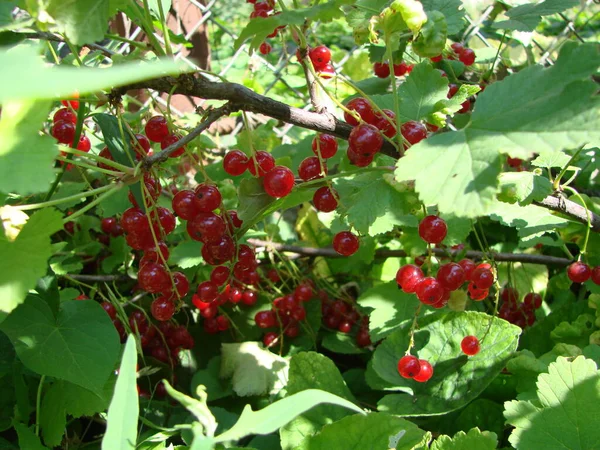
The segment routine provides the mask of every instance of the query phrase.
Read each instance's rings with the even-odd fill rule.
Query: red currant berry
[[[232,238],[227,235],[223,235],[217,242],[204,244],[202,256],[205,257],[205,248],[209,256],[210,259],[204,259],[212,265],[219,265],[231,260],[235,254],[235,244]],[[214,264],[210,262],[211,260]]]
[[[398,371],[401,376],[405,378],[413,378],[419,374],[420,370],[420,364],[418,359],[414,356],[410,355],[406,355],[401,358],[398,363]]]
[[[346,256],[350,256],[357,252],[359,248],[359,241],[358,237],[349,231],[343,231],[338,233],[334,236],[333,243],[333,247],[336,252],[341,255]]]
[[[138,155],[145,156],[149,153],[151,148],[151,144],[149,140],[145,135],[139,134],[135,134],[135,141],[131,144]]]
[[[440,55],[433,57],[430,58],[431,61],[435,63],[440,62],[442,61],[443,57],[443,56],[441,53]]]
[[[451,291],[457,290],[466,280],[465,273],[463,269],[459,264],[455,263],[448,263],[439,267],[436,277],[437,279],[444,288]]]
[[[416,287],[415,292],[419,300],[423,303],[428,305],[432,305],[439,302],[444,295],[444,289],[440,283],[436,279],[432,277],[425,277],[418,283]]]
[[[88,137],[84,135],[81,135],[78,143],[76,149],[84,152],[88,152],[91,148],[91,143]]]
[[[243,221],[239,218],[237,211],[233,210],[229,210],[228,212],[231,222],[235,228],[239,228],[243,225]]]
[[[267,278],[273,283],[278,283],[282,280],[281,279],[276,269],[272,268],[274,269],[270,269],[267,273]]]
[[[263,185],[266,193],[270,196],[276,198],[286,197],[292,190],[294,186],[294,174],[290,169],[284,166],[276,166],[266,174],[263,179]]]
[[[324,79],[329,79],[334,77],[335,75],[335,71],[334,67],[330,64],[327,64],[327,65],[318,71],[319,76]]]
[[[221,217],[211,212],[208,213],[202,212],[196,215],[193,219],[187,222],[187,231],[192,239],[205,243],[209,243],[218,242],[225,233],[226,231],[226,227],[225,223]]]
[[[223,160],[223,166],[225,171],[230,175],[235,176],[242,175],[248,168],[249,160],[245,153],[239,150],[233,150],[228,152],[225,156]]]
[[[462,52],[460,52],[459,56],[459,60],[464,64],[467,66],[471,66],[475,61],[476,57],[475,53],[472,49],[468,48],[464,48]]]
[[[433,368],[429,362],[425,360],[419,359],[420,368],[419,373],[412,378],[418,382],[426,382],[432,377],[433,373]]]
[[[474,285],[478,289],[489,289],[493,285],[494,281],[494,276],[491,270],[487,268],[483,267],[478,267],[472,272],[470,279]]]
[[[317,156],[312,156],[304,159],[300,164],[298,169],[299,177],[304,181],[308,181],[324,177],[321,173],[321,167],[319,159]],[[323,172],[327,175],[327,167],[325,163],[323,165]]]
[[[465,336],[461,342],[461,348],[464,353],[469,356],[473,356],[479,353],[480,349],[480,344],[478,338],[474,336]]]
[[[507,158],[507,162],[508,166],[515,168],[519,168],[523,163],[523,160],[519,158],[513,158],[509,156]]]
[[[312,286],[307,283],[301,283],[295,288],[294,293],[294,297],[297,302],[307,302],[312,298],[313,294],[313,290]]]
[[[75,124],[77,123],[77,116],[74,112],[67,108],[62,108],[57,111],[56,112],[53,117],[53,122],[55,123],[59,121],[63,121],[68,122]]]
[[[273,327],[277,324],[277,320],[274,312],[270,310],[266,311],[260,311],[256,313],[255,318],[255,322],[259,328],[268,328]]]
[[[464,47],[461,43],[455,42],[457,43],[452,43],[451,46],[452,50],[458,55],[459,55],[464,51]]]
[[[396,281],[398,285],[404,292],[409,293],[414,293],[417,286],[424,277],[424,274],[420,267],[410,264],[408,264],[401,267],[397,272],[396,277]]]
[[[338,148],[338,144],[336,139],[334,136],[326,134],[320,134],[312,140],[312,149],[314,154],[318,156],[320,151],[321,158],[326,159],[333,157],[337,152]]]
[[[166,137],[169,135],[167,120],[162,116],[153,116],[146,124],[145,129],[145,133],[149,140],[159,143]]]
[[[111,319],[116,319],[117,312],[115,307],[109,302],[105,301],[101,303],[101,307],[104,309]]]
[[[158,220],[163,231],[164,231],[165,235],[169,235],[175,228],[176,224],[176,220],[174,215],[167,208],[161,207],[157,207],[155,211],[157,216],[158,216]]]
[[[356,342],[358,346],[362,348],[370,346],[372,343],[369,334],[368,329],[364,328],[360,328],[356,336]]]
[[[401,76],[405,75],[408,71],[408,65],[403,61],[398,64],[394,64],[393,67],[395,77],[396,76]]]
[[[458,91],[459,90],[459,86],[456,84],[451,83],[451,84],[448,85],[449,91],[448,89],[447,98],[449,99],[453,97]]]
[[[182,137],[177,134],[169,134],[163,138],[160,143],[161,149],[164,150],[174,144],[178,142]],[[185,147],[186,146],[182,145],[168,155],[170,158],[174,158],[180,156],[185,153]]]
[[[592,275],[592,271],[589,266],[585,262],[577,261],[568,266],[567,271],[568,278],[574,283],[583,283],[589,279]]]
[[[222,201],[222,197],[220,192],[218,188],[214,185],[206,184],[205,183],[198,185],[195,189],[195,194],[198,200],[198,206],[201,212],[211,212],[220,207]]]
[[[154,318],[159,321],[166,321],[171,319],[174,314],[175,310],[175,305],[168,297],[162,296],[153,301],[151,305],[151,313]]]
[[[600,285],[600,266],[595,266],[592,271],[591,278],[592,282],[596,284],[596,285]]]
[[[63,100],[62,99],[61,104],[66,107],[70,107],[75,110],[78,110],[80,104],[78,100]],[[79,99],[79,93],[76,92],[71,95],[72,99],[73,98]]]
[[[463,114],[468,112],[470,110],[471,104],[470,100],[468,99],[461,104],[461,108],[458,112],[459,114]]]
[[[427,137],[427,130],[425,126],[419,122],[413,121],[409,121],[404,123],[401,127],[401,133],[404,138],[412,145],[416,144]]]
[[[110,234],[113,228],[117,223],[117,222],[116,218],[112,217],[107,217],[109,218],[103,218],[101,222],[101,228],[104,233],[109,234]]]
[[[373,155],[381,149],[383,142],[383,138],[379,130],[375,126],[368,124],[362,124],[353,128],[348,139],[349,145],[357,152],[364,155]]]
[[[226,283],[229,277],[229,269],[224,266],[216,266],[212,271],[210,277],[211,281],[217,286],[221,286]]]
[[[229,319],[225,316],[217,316],[216,319],[217,324],[219,332],[220,331],[225,331],[230,328],[230,323]]]
[[[142,335],[146,333],[149,327],[148,321],[146,317],[145,313],[139,310],[134,310],[130,315],[128,319],[130,327],[133,331]]]
[[[181,190],[173,197],[172,204],[172,208],[175,213],[181,218],[185,220],[191,220],[200,212],[200,208],[199,201],[193,191],[189,190]]]
[[[370,103],[365,99],[361,97],[358,97],[351,100],[347,103],[346,107],[350,110],[356,111],[362,119],[364,121],[368,123],[374,123],[376,119],[374,112]],[[357,126],[359,122],[353,116],[346,112],[344,114],[344,118],[347,123],[353,126]]]
[[[197,294],[202,301],[208,303],[212,302],[216,299],[219,294],[217,285],[209,281],[205,281],[200,283],[197,289]]]
[[[338,203],[337,198],[337,194],[335,189],[324,186],[315,191],[313,198],[313,202],[315,207],[318,211],[325,212],[329,212],[334,211],[337,207]]]
[[[278,333],[274,332],[267,332],[263,337],[263,343],[265,347],[269,348],[277,343],[279,337]]]
[[[243,292],[241,300],[244,305],[250,306],[255,305],[258,299],[258,294],[254,291],[247,290]]]
[[[265,151],[257,151],[253,157],[249,160],[248,165],[248,169],[252,175],[260,177],[264,176],[268,172],[275,167],[275,161],[273,156],[269,153]]]
[[[53,125],[52,130],[52,135],[59,143],[71,145],[75,136],[75,126],[72,122],[68,122],[63,120],[64,121],[58,121]]]
[[[420,237],[427,243],[438,244],[443,241],[447,234],[447,226],[444,220],[438,216],[433,215],[429,215],[422,219],[420,223],[418,228]]]
[[[347,155],[349,160],[352,165],[359,167],[366,167],[372,162],[374,158],[374,154],[370,154],[366,155],[358,152],[352,147],[350,146],[347,151]]]
[[[262,42],[259,47],[259,50],[261,54],[266,55],[270,53],[272,49],[271,45],[267,42]]]
[[[171,279],[167,270],[164,266],[156,263],[149,263],[141,267],[138,273],[138,281],[141,288],[150,293],[156,293],[168,290],[171,286]]]
[[[385,62],[375,62],[373,66],[373,69],[376,76],[380,78],[387,78],[390,74],[390,68],[389,63]]]
[[[508,303],[508,304],[516,306],[517,303],[520,297],[519,292],[513,287],[505,287],[501,292],[500,296],[503,303]]]
[[[325,45],[321,45],[316,47],[309,50],[308,55],[315,69],[315,70],[319,71],[323,69],[330,62],[331,58],[331,52]]]
[[[458,263],[463,269],[465,273],[465,278],[466,280],[470,280],[472,273],[475,269],[476,265],[472,260],[468,259],[464,259],[458,262]]]
[[[542,303],[542,298],[540,294],[534,293],[529,293],[525,295],[524,300],[524,305],[532,309],[538,309],[541,307]]]
[[[396,122],[396,118],[395,113],[388,109],[384,109],[383,112],[387,118],[380,116],[377,120],[374,125],[387,137],[392,138],[396,135],[396,127],[392,124]]]
[[[489,289],[480,289],[475,286],[473,282],[470,282],[468,286],[468,293],[470,298],[475,301],[481,301],[488,297],[489,293]]]

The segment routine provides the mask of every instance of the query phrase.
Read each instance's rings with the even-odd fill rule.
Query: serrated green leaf
[[[348,334],[339,332],[325,331],[321,344],[325,348],[333,352],[343,354],[357,354],[364,353],[364,350],[357,346],[355,337]]]
[[[137,357],[136,344],[134,335],[129,335],[125,346],[113,395],[108,411],[106,431],[102,440],[102,450],[112,450],[118,448],[123,450],[136,448],[138,418],[139,414],[139,402],[137,390]]]
[[[315,436],[307,439],[296,449],[300,450],[334,450],[357,449],[384,449],[411,450],[417,448],[425,436],[425,432],[409,421],[386,413],[371,413],[365,416],[354,415],[344,418],[332,424],[325,426],[321,432]]]
[[[408,321],[413,319],[416,309],[420,303],[414,294],[408,294],[399,289],[398,285],[395,280],[374,287],[361,294],[357,301],[360,306],[373,309],[369,315],[369,329],[372,342],[376,342],[382,339],[388,335]]]
[[[197,371],[192,378],[191,385],[191,392],[196,392],[198,385],[204,385],[206,388],[208,401],[212,401],[227,397],[233,394],[230,383],[220,379],[219,375],[221,364],[221,356],[216,356],[209,361],[206,369]]]
[[[184,269],[195,267],[203,263],[203,259],[201,255],[202,243],[190,240],[191,241],[184,241],[180,243],[175,247],[172,250],[169,257],[169,264],[178,266]]]
[[[48,450],[48,448],[42,445],[38,436],[34,433],[33,426],[28,428],[26,424],[18,423],[14,425],[14,427],[18,434],[19,448],[25,450]]]
[[[504,409],[502,404],[493,401],[485,398],[478,398],[465,407],[460,413],[453,423],[453,430],[469,430],[472,428],[477,427],[483,430],[490,431],[496,434],[496,436],[503,436],[505,427],[504,422],[505,422],[503,414]],[[491,385],[488,389],[492,389]]]
[[[240,344],[222,344],[221,365],[220,377],[225,378],[232,378],[232,388],[238,396],[262,395],[269,393],[274,394],[278,392],[285,386],[288,377],[289,361],[265,349],[256,342],[245,342]]]
[[[49,208],[35,213],[31,216],[17,237],[15,241],[11,242],[0,238],[0,253],[2,257],[0,261],[0,322],[14,309],[23,302],[28,291],[34,287],[38,279],[46,274],[47,268],[47,260],[52,255],[50,236],[62,228],[62,215],[53,209]]]
[[[521,206],[529,205],[534,201],[540,201],[553,192],[553,187],[551,182],[548,178],[529,172],[505,172],[500,175],[500,189],[508,188],[509,189],[514,189],[515,196]]]
[[[600,374],[594,361],[581,356],[572,361],[560,356],[555,363],[549,364],[548,373],[540,374],[537,383],[537,404],[527,401],[513,401],[505,403],[505,416],[508,423],[516,427],[509,438],[510,443],[518,450],[536,448],[566,448],[576,450],[584,450],[598,448],[599,444],[597,425],[600,415],[600,405],[597,400],[600,384]]]
[[[118,267],[124,263],[131,250],[123,236],[117,237],[111,237],[109,245],[110,255],[102,260],[102,271],[105,273],[111,273]]]
[[[350,401],[355,401],[354,397],[350,391],[335,364],[328,358],[318,353],[312,352],[302,352],[293,356],[290,362],[289,380],[286,389],[289,396],[308,389],[319,389],[333,394]],[[295,418],[280,429],[281,445],[283,450],[294,449],[307,437],[315,435],[325,425],[336,421],[350,414],[350,411],[330,405],[320,405]]]
[[[3,113],[0,119],[0,191],[7,193],[13,192],[24,195],[45,191],[53,180],[55,175],[53,164],[54,160],[58,153],[57,143],[48,135],[40,135],[39,131],[48,116],[51,105],[47,102],[4,102],[2,106]]]
[[[444,14],[447,24],[448,30],[448,34],[451,35],[455,34],[461,31],[465,23],[464,19],[465,13],[460,0],[422,0],[423,7],[426,12],[433,11],[438,11]]]
[[[444,126],[446,122],[446,116],[455,114],[462,108],[462,104],[470,97],[480,91],[479,86],[464,84],[462,84],[459,89],[453,97],[449,99],[447,98],[441,100],[434,105],[434,111],[427,118],[428,122],[438,126]]]
[[[12,81],[0,83],[0,103],[4,103],[8,100],[31,100],[44,99],[53,100],[63,97],[69,98],[74,92],[85,93],[124,85],[135,82],[167,75],[173,75],[191,70],[188,65],[186,69],[182,64],[171,60],[121,64],[106,68],[80,68],[68,66],[48,66],[33,46],[17,46],[13,48],[0,50],[0,67],[3,67],[2,79]]]
[[[414,336],[419,358],[428,360],[432,365],[434,370],[433,377],[426,383],[420,383],[402,378],[397,371],[397,363],[404,354],[409,342],[408,324],[391,334],[376,350],[373,357],[373,368],[383,380],[395,386],[397,390],[412,392],[412,395],[398,394],[385,396],[378,404],[378,409],[403,416],[416,416],[441,414],[458,408],[475,399],[504,367],[507,361],[516,349],[521,329],[505,321],[477,312],[446,313],[438,312],[419,319],[419,327]],[[485,333],[485,338],[481,344],[481,351],[473,357],[468,357],[462,352],[460,344],[463,337],[469,335],[483,337]]]
[[[496,434],[486,431],[480,431],[479,428],[473,428],[466,433],[462,431],[455,434],[453,438],[450,438],[450,436],[444,435],[439,436],[431,445],[431,450],[492,450],[496,449],[498,443]]]
[[[13,344],[20,359],[27,368],[37,373],[69,381],[97,393],[101,393],[104,385],[108,379],[118,357],[120,344],[117,333],[110,319],[96,301],[69,301],[61,303],[56,318],[48,304],[36,296],[28,296],[24,303],[9,315],[0,326],[1,330],[7,334]]]
[[[501,29],[528,32],[533,32],[541,20],[542,16],[550,15],[561,12],[579,4],[577,0],[546,0],[540,3],[527,3],[514,7],[505,13],[511,19],[493,23],[492,27]]]
[[[368,172],[363,174],[359,174],[351,178],[340,178],[335,181],[334,186],[340,197],[340,204],[336,211],[342,215],[347,215],[348,222],[360,233],[372,236],[390,231],[397,225],[416,226],[417,222],[415,217],[410,213],[414,206],[410,201],[414,196],[409,192],[399,192],[388,183],[380,172]]]
[[[359,407],[348,401],[330,393],[316,389],[307,389],[278,401],[258,411],[253,411],[250,405],[246,405],[238,421],[231,429],[215,438],[215,442],[223,442],[231,440],[237,440],[249,434],[269,434],[279,429],[292,419],[318,405],[326,403],[340,406],[356,412],[360,414],[365,414]]]
[[[490,218],[517,229],[520,237],[524,241],[540,236],[548,232],[555,232],[557,228],[563,228],[567,226],[570,221],[555,215],[545,208],[534,205],[521,206],[502,202],[495,202],[493,206],[489,211]]]
[[[558,167],[562,168],[569,162],[571,158],[563,152],[559,151],[555,151],[553,152],[543,152],[537,157],[531,161],[531,164],[537,167],[546,168]]]
[[[54,19],[60,31],[66,34],[70,41],[77,45],[81,45],[103,40],[107,28],[110,8],[109,7],[110,0],[51,0],[47,6],[47,11]]]

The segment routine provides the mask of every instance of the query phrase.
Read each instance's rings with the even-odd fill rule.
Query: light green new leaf
[[[220,377],[225,378],[232,378],[233,389],[238,396],[245,396],[271,394],[277,393],[285,386],[288,377],[289,361],[265,349],[256,342],[245,342],[240,344],[235,343],[231,344],[223,343],[222,348]]]
[[[408,321],[413,319],[415,311],[420,303],[414,294],[408,294],[399,289],[398,285],[395,280],[374,287],[361,294],[357,301],[360,306],[373,309],[369,315],[369,328],[371,340],[375,342],[379,341],[404,324]]]
[[[49,136],[38,133],[49,116],[50,102],[28,102],[7,102],[2,105],[3,114],[0,118],[0,191],[6,193],[12,192],[25,195],[47,190],[56,175],[53,166],[54,160],[58,153],[58,147],[55,140]]]
[[[562,168],[569,162],[571,158],[563,152],[559,151],[555,151],[553,152],[543,152],[533,160],[530,163],[534,166],[544,168],[550,168],[557,167]]]
[[[347,214],[347,220],[358,232],[372,236],[391,231],[395,225],[417,226],[417,219],[412,213],[413,208],[419,208],[415,196],[410,192],[400,192],[387,182],[384,175],[380,172],[369,172],[357,175],[352,178],[338,178],[334,184],[341,200],[337,212],[342,215]]]
[[[100,394],[113,369],[119,354],[119,339],[114,326],[99,304],[93,301],[70,301],[62,302],[56,318],[47,303],[37,296],[31,295],[0,324],[0,328],[11,340],[20,359],[27,368],[37,373],[68,381]]]
[[[555,65],[546,69],[539,66],[532,66],[491,85],[479,95],[471,121],[463,130],[435,135],[410,148],[397,164],[396,177],[399,181],[414,180],[416,190],[424,204],[438,204],[441,213],[453,212],[460,216],[474,217],[487,214],[493,205],[498,186],[498,177],[503,160],[501,152],[527,160],[532,154],[577,147],[600,140],[600,98],[595,96],[596,86],[588,77],[600,66],[600,50],[594,45],[568,42],[563,47]]]
[[[137,357],[137,353],[135,339],[134,335],[129,335],[125,347],[118,375],[112,400],[108,409],[107,422],[107,428],[102,441],[102,450],[125,449],[134,449],[136,446],[137,434],[137,427],[139,412],[139,400],[137,390],[137,379],[136,375]]]
[[[0,235],[0,282],[0,322],[14,309],[23,302],[29,289],[34,288],[38,279],[46,274],[47,268],[47,260],[52,255],[50,236],[62,228],[62,215],[54,209],[49,208],[37,212],[31,216],[17,237],[15,241],[3,240],[4,236]]]
[[[338,369],[330,359],[316,352],[302,352],[293,356],[290,363],[289,379],[286,389],[289,396],[310,388],[319,389],[331,393],[351,401],[355,401],[354,397],[348,388]],[[350,411],[331,405],[320,405],[293,419],[280,430],[282,450],[295,449],[306,438],[315,434],[325,425],[335,422],[351,413]]]
[[[511,19],[493,23],[492,27],[502,29],[529,32],[533,32],[541,20],[542,16],[550,15],[564,11],[579,4],[578,0],[546,0],[540,3],[533,2],[520,5],[513,8],[505,13]]]
[[[250,405],[246,405],[237,423],[229,430],[215,438],[215,442],[223,442],[231,440],[238,440],[245,436],[252,434],[269,434],[279,429],[295,417],[309,410],[315,406],[327,403],[346,408],[360,414],[365,414],[362,410],[351,402],[328,392],[323,391],[316,389],[308,389],[280,400],[258,411],[253,411]]]
[[[555,363],[550,364],[548,373],[540,374],[537,383],[537,404],[527,401],[513,401],[505,403],[505,416],[508,423],[516,427],[509,438],[510,443],[518,450],[537,448],[562,448],[574,450],[588,450],[600,448],[600,436],[598,432],[598,424],[600,420],[600,374],[594,361],[581,356],[572,361],[560,356]]]
[[[462,6],[462,2],[459,0],[422,0],[421,2],[425,11],[427,12],[432,11],[438,11],[444,14],[447,24],[448,30],[448,34],[452,35],[460,32],[464,25],[464,20],[465,12]]]
[[[425,432],[409,421],[386,413],[371,413],[367,415],[353,415],[342,419],[332,424],[325,426],[320,433],[303,441],[297,450],[336,450],[359,449],[384,449],[411,450],[417,448],[424,448],[419,446],[425,437]]]
[[[514,194],[520,205],[523,206],[530,204],[534,201],[540,201],[552,193],[553,189],[551,181],[547,178],[533,173],[524,171],[525,172],[507,172],[500,174],[500,189],[510,189]]]
[[[0,103],[4,103],[8,100],[25,100],[48,99],[52,100],[70,96],[75,92],[82,94],[117,87],[136,82],[168,75],[175,75],[192,69],[172,60],[159,60],[151,62],[128,63],[106,68],[81,68],[69,66],[48,66],[37,52],[35,47],[21,45],[12,48],[0,50],[0,65],[3,69],[0,78]]]
[[[477,397],[503,368],[517,346],[520,329],[501,319],[493,318],[486,314],[475,312],[448,313],[438,312],[419,319],[419,327],[414,336],[418,357],[430,361],[434,370],[433,377],[426,383],[421,383],[401,377],[397,370],[397,364],[408,346],[410,324],[406,324],[387,338],[376,350],[373,356],[373,368],[382,379],[404,392],[412,392],[412,395],[400,394],[385,396],[378,404],[379,410],[403,416],[416,416],[441,414],[461,407]],[[472,335],[482,338],[490,325],[490,321],[494,321],[481,344],[481,351],[473,357],[467,357],[461,350],[460,344],[463,336]]]
[[[485,431],[481,431],[477,428],[473,428],[466,433],[463,431],[456,433],[452,439],[450,436],[444,435],[439,436],[431,445],[431,450],[493,450],[497,448],[497,437],[495,433]]]

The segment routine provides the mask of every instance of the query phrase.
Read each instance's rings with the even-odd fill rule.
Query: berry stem
[[[410,355],[410,351],[414,346],[414,334],[418,326],[417,322],[423,305],[423,303],[419,303],[419,305],[416,310],[415,313],[412,324],[411,323],[410,334],[409,345],[405,353],[405,355]]]
[[[585,209],[587,221],[586,234],[585,233],[584,243],[579,255],[578,260],[581,260],[582,256],[586,254],[587,246],[592,225],[591,224],[591,217],[589,209],[583,198],[581,196],[575,189],[569,186],[564,186],[565,189],[569,191],[575,196],[576,196],[581,203]]]
[[[108,189],[91,202],[71,215],[67,217],[63,220],[63,223],[66,223],[82,215],[89,210],[93,208],[106,199],[118,192],[124,185],[120,183],[109,185],[104,187],[108,187]],[[87,195],[91,192],[87,192],[85,194]],[[64,198],[60,200],[65,200]]]
[[[87,164],[81,161],[74,160],[68,157],[58,156],[56,159],[63,162],[72,164],[75,166],[92,170],[98,172],[103,173],[110,176],[117,177],[124,175],[122,172],[103,169],[93,165]],[[68,155],[72,157],[72,154]]]
[[[561,185],[560,183],[562,178],[569,169],[569,168],[574,161],[579,155],[582,150],[583,150],[584,146],[581,146],[573,155],[570,159],[561,170],[557,177],[556,178],[553,183],[553,188],[555,191],[560,190]],[[577,174],[577,170],[575,170],[576,175]],[[570,179],[569,182],[571,181]]]
[[[42,396],[43,386],[45,382],[45,375],[41,375],[37,391],[36,400],[36,413],[35,432],[36,436],[39,436],[40,419],[41,407],[41,400]]]
[[[14,208],[19,210],[24,211],[48,207],[57,205],[80,199],[86,197],[94,195],[101,194],[112,189],[116,186],[114,184],[110,184],[105,186],[76,194],[66,197],[44,202],[22,205],[15,206]],[[69,219],[73,218],[69,215]]]
[[[397,85],[393,67],[393,54],[388,33],[385,38],[386,50],[388,60],[388,64],[390,69],[390,79],[392,87],[392,92],[394,103],[395,122],[397,145],[397,149],[402,157],[404,153],[403,140],[401,130],[400,113],[399,100],[397,90]],[[384,113],[381,117],[387,117]]]
[[[108,166],[113,167],[125,173],[132,173],[133,171],[132,167],[125,166],[112,160],[89,153],[72,148],[68,147],[60,147],[61,151],[68,154],[72,154],[76,156],[84,156],[90,159],[95,161],[100,162]]]

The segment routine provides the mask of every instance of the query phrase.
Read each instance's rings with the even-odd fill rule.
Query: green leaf
[[[396,177],[399,181],[414,180],[416,190],[424,204],[438,204],[441,213],[453,212],[460,216],[474,217],[487,214],[494,202],[502,160],[500,153],[527,159],[534,153],[572,148],[600,139],[600,119],[597,114],[599,98],[595,96],[596,86],[589,78],[600,63],[600,57],[595,46],[568,42],[563,46],[555,65],[546,69],[539,66],[532,66],[489,86],[478,98],[471,122],[462,130],[435,135],[410,148],[397,164]]]
[[[118,267],[124,263],[128,255],[130,255],[131,250],[123,236],[110,238],[109,246],[110,254],[102,260],[102,271],[108,274],[113,272]]]
[[[444,51],[447,35],[447,24],[444,15],[437,11],[432,11],[427,13],[427,21],[421,30],[416,40],[413,40],[412,45],[412,49],[417,55],[425,58],[428,57],[434,57],[442,54],[443,49]]]
[[[119,354],[119,340],[114,325],[98,303],[93,301],[69,301],[61,303],[56,318],[47,303],[35,296],[28,296],[24,303],[8,316],[0,326],[1,330],[8,335],[20,359],[27,368],[37,373],[69,381],[99,394],[110,375]]]
[[[333,394],[316,389],[308,389],[280,400],[258,411],[253,411],[250,405],[246,405],[238,421],[231,429],[215,438],[215,442],[223,442],[231,440],[238,440],[250,434],[258,434],[260,435],[269,434],[279,429],[295,417],[309,410],[315,406],[326,403],[340,406],[356,412],[360,414],[365,414],[362,410],[352,403]]]
[[[35,434],[33,430],[33,426],[28,428],[25,424],[18,423],[14,425],[15,430],[17,431],[19,443],[19,448],[25,450],[48,450],[47,447],[43,446],[40,441],[39,437]]]
[[[534,201],[540,201],[553,192],[553,187],[551,182],[548,178],[529,172],[505,172],[500,175],[500,189],[512,189],[520,205],[524,206],[530,204]]]
[[[169,264],[178,266],[183,269],[187,269],[198,266],[203,263],[203,258],[201,256],[202,243],[191,240],[189,241],[183,241],[173,248],[170,254],[169,260]]]
[[[559,228],[564,228],[571,222],[567,219],[562,218],[551,213],[548,209],[534,205],[521,206],[502,202],[495,202],[493,206],[489,211],[489,217],[493,220],[498,221],[508,226],[514,227],[518,230],[518,234],[522,241],[526,241],[543,235],[546,233],[553,233]]]
[[[371,340],[376,342],[382,339],[400,327],[408,321],[413,319],[416,309],[421,304],[414,294],[408,294],[399,289],[398,285],[395,280],[374,287],[361,294],[357,301],[360,306],[373,309],[369,315],[369,328]]]
[[[54,160],[58,153],[58,148],[55,140],[46,135],[40,135],[39,130],[47,119],[50,108],[49,102],[29,102],[2,102],[3,113],[0,119],[0,191],[7,193],[13,192],[24,195],[35,193],[46,190],[54,179],[55,173],[53,166]]]
[[[325,426],[321,432],[315,436],[307,439],[296,449],[301,450],[335,450],[358,449],[384,449],[393,448],[397,450],[411,450],[417,448],[423,448],[418,446],[425,437],[425,432],[409,421],[386,413],[371,413],[367,415],[353,415],[342,419],[332,424]]]
[[[462,431],[455,434],[453,438],[445,435],[439,436],[431,445],[431,450],[493,450],[497,448],[498,441],[495,433],[484,431],[480,431],[479,428],[473,428],[466,433]]]
[[[493,23],[492,27],[502,29],[529,32],[533,32],[544,16],[555,14],[580,4],[577,0],[546,0],[538,4],[530,3],[526,3],[513,8],[505,13],[511,19]]]
[[[310,388],[318,389],[328,392],[350,401],[355,400],[335,364],[328,358],[318,353],[312,352],[302,352],[293,356],[290,362],[289,380],[286,389],[289,396]],[[338,408],[332,405],[320,405],[295,418],[280,429],[282,449],[294,449],[307,437],[316,434],[324,425],[334,422],[352,413],[345,409]]]
[[[516,288],[520,295],[520,300],[528,293],[533,292],[541,294],[543,297],[548,285],[549,276],[548,275],[548,267],[538,264],[512,263],[510,269],[510,276],[509,278],[508,265],[499,265],[498,272],[498,278],[500,285],[504,286],[509,284],[510,280],[510,286]]]
[[[242,396],[275,394],[285,386],[289,367],[287,360],[265,349],[256,342],[246,342],[239,344],[222,344],[220,377],[225,378],[232,378],[233,389],[237,395]]]
[[[327,331],[325,330],[321,345],[325,348],[333,352],[343,354],[357,354],[364,353],[364,350],[357,346],[355,337],[346,333]]]
[[[51,0],[47,7],[47,11],[54,19],[60,31],[66,34],[72,43],[76,45],[81,45],[103,40],[108,25],[110,0]]]
[[[478,398],[465,407],[458,416],[452,423],[453,430],[469,430],[474,427],[493,432],[498,436],[503,436],[505,427],[504,422],[505,422],[503,414],[504,409],[502,404],[483,398]]]
[[[434,110],[427,118],[428,122],[438,126],[444,126],[446,123],[446,116],[456,114],[462,107],[462,103],[475,94],[480,91],[479,86],[474,85],[462,84],[456,94],[450,99],[446,98],[439,100],[434,106]]]
[[[491,317],[487,314],[474,312],[448,313],[438,312],[419,319],[419,327],[414,336],[418,357],[430,361],[434,370],[433,377],[426,383],[420,383],[402,378],[397,371],[397,362],[404,354],[410,338],[408,323],[392,334],[377,348],[373,356],[373,368],[383,380],[395,386],[397,390],[412,392],[412,395],[400,394],[385,396],[378,404],[378,409],[403,416],[416,416],[441,414],[458,408],[475,399],[504,367],[507,361],[516,349],[521,329],[505,321]],[[476,356],[468,357],[462,352],[460,345],[462,338],[468,335],[482,337],[481,350]]]
[[[532,159],[531,164],[537,167],[546,168],[558,167],[561,168],[565,166],[569,162],[571,157],[560,151],[556,151],[554,152],[543,152],[533,160]]]
[[[86,93],[125,85],[136,82],[168,75],[174,75],[190,69],[172,60],[121,64],[106,68],[80,68],[68,66],[48,66],[38,53],[35,47],[29,46],[17,46],[13,48],[0,50],[0,67],[3,67],[3,76],[13,82],[0,84],[0,103],[4,103],[8,100],[14,100],[21,99],[25,100],[44,99],[54,100],[63,97],[69,97],[75,92]]]
[[[410,201],[415,199],[413,194],[409,192],[400,192],[387,182],[385,177],[379,172],[368,172],[349,178],[339,178],[333,183],[341,199],[337,212],[342,215],[347,215],[348,222],[360,233],[372,236],[390,231],[397,225],[412,226],[417,226],[417,220],[411,212],[417,205]]]
[[[600,374],[594,361],[579,356],[572,361],[560,356],[555,363],[550,364],[548,373],[540,374],[537,383],[537,402],[513,401],[505,403],[505,416],[508,423],[516,427],[509,438],[510,443],[518,450],[536,448],[566,448],[574,450],[584,450],[598,448],[598,438],[597,421],[600,417],[600,404],[597,400],[600,387]]]
[[[129,335],[126,343],[121,362],[113,396],[108,410],[106,431],[102,440],[102,450],[123,449],[132,449],[136,448],[138,418],[139,414],[139,403],[137,389],[137,375],[136,377],[137,355],[136,344],[134,335]]]
[[[230,384],[220,379],[219,375],[221,363],[221,356],[216,356],[209,361],[206,369],[197,371],[194,375],[191,382],[191,392],[196,392],[198,385],[205,385],[208,397],[208,401],[213,401],[230,396],[233,394]]]
[[[61,184],[57,192],[53,195],[52,199],[56,200],[75,195],[79,193],[83,194],[87,188],[87,183],[71,182],[67,182]],[[57,208],[63,211],[68,209],[80,203],[86,199],[82,196],[81,198],[56,205]]]
[[[161,8],[165,18],[169,15],[169,11],[172,5],[172,0],[160,0],[160,4],[158,0],[148,0],[148,4],[149,8],[155,15],[155,17],[160,18],[160,14]]]
[[[63,393],[60,388],[55,388],[58,382],[52,385],[45,393],[41,404],[40,419],[40,423],[41,433],[45,444],[51,447],[58,446],[62,440],[66,425],[66,412],[63,400]]]
[[[2,257],[0,261],[0,323],[5,316],[23,302],[29,289],[34,288],[38,279],[46,274],[47,268],[47,261],[51,254],[51,247],[50,236],[62,228],[62,215],[55,210],[50,208],[34,213],[29,219],[15,240],[11,242],[3,239],[3,235],[0,234],[0,253]]]
[[[465,13],[461,0],[421,0],[425,12],[436,11],[443,13],[446,19],[448,30],[448,35],[452,35],[461,31],[465,23],[464,19]]]

